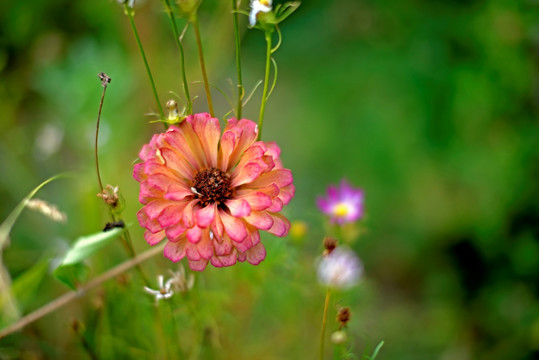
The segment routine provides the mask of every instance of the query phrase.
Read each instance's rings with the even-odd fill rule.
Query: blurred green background
[[[314,265],[325,231],[314,199],[343,177],[366,192],[365,232],[353,246],[365,264],[365,276],[359,288],[335,296],[339,304],[352,307],[351,338],[357,359],[381,340],[386,341],[378,359],[533,359],[539,355],[539,106],[539,1],[533,0],[408,0],[307,0],[282,24],[283,44],[275,55],[279,68],[278,84],[268,103],[263,139],[280,144],[284,164],[294,172],[297,195],[284,212],[293,221],[304,221],[309,227],[304,239],[265,237],[269,257],[256,268],[244,263],[227,269],[209,269],[197,276],[197,291],[190,299],[198,315],[189,314],[183,299],[155,310],[152,299],[142,292],[135,272],[114,280],[12,336],[0,340],[0,359],[83,358],[90,356],[70,324],[75,320],[85,324],[84,337],[100,358],[152,358],[164,353],[162,332],[171,330],[170,311],[175,311],[181,348],[201,341],[201,359],[315,359],[325,291],[317,285]],[[132,177],[132,165],[142,145],[164,127],[143,114],[157,111],[147,77],[123,8],[114,1],[4,0],[0,4],[0,220],[4,218],[32,188],[54,174],[69,171],[76,175],[47,185],[38,195],[68,213],[69,223],[59,225],[27,209],[11,232],[11,244],[3,252],[3,261],[14,282],[36,263],[58,257],[76,237],[101,230],[107,220],[106,209],[96,196],[98,189],[93,160],[93,135],[102,88],[96,74],[104,70],[112,79],[104,104],[100,142],[101,173],[105,183],[119,185],[127,205],[124,216],[129,221],[138,253],[148,248],[136,223],[138,185]],[[137,1],[135,20],[163,103],[181,90],[177,50],[160,0]],[[199,11],[210,82],[234,96],[228,79],[236,80],[230,1],[204,0]],[[246,29],[246,17],[241,15],[244,84],[249,92],[263,76],[265,43],[262,31]],[[30,286],[19,304],[22,314],[35,309],[68,290],[49,274],[36,285]],[[207,111],[191,28],[185,35],[186,63],[197,112]],[[93,277],[127,258],[116,243],[91,261]],[[157,258],[144,264],[151,276],[177,266]],[[244,117],[257,120],[261,88],[245,108]],[[220,118],[231,108],[224,97],[212,90]],[[330,311],[328,331],[335,331],[334,312]]]

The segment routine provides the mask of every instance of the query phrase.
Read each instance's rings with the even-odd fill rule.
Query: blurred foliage
[[[350,331],[355,354],[369,353],[380,340],[386,341],[377,359],[534,359],[539,353],[539,126],[539,2],[535,0],[451,0],[437,1],[343,0],[337,1],[307,0],[282,24],[283,44],[275,56],[279,66],[279,80],[267,106],[264,138],[280,144],[285,165],[293,170],[297,193],[286,214],[302,223],[300,235],[283,239],[264,236],[268,258],[257,267],[241,264],[222,269],[209,268],[196,277],[195,291],[154,308],[152,298],[143,293],[141,281],[133,270],[0,342],[0,358],[83,358],[91,348],[101,358],[185,358],[188,349],[206,359],[310,359],[316,356],[324,293],[316,283],[314,265],[326,232],[313,199],[343,177],[365,189],[367,214],[360,239],[353,246],[365,263],[366,277],[358,289],[338,295],[339,302],[352,308]],[[105,183],[119,185],[126,202],[125,221],[135,223],[138,204],[137,183],[131,178],[132,165],[141,147],[162,125],[148,123],[156,105],[123,9],[115,1],[9,0],[0,2],[0,195],[0,219],[4,219],[29,190],[50,176],[68,170],[77,174],[74,178],[49,184],[39,195],[70,216],[67,224],[56,224],[36,213],[24,211],[12,231],[10,246],[3,251],[3,261],[15,283],[46,256],[59,259],[74,238],[101,230],[107,220],[106,207],[96,196],[98,189],[93,160],[93,139],[101,89],[97,74],[103,70],[112,78],[103,111],[100,145],[101,173]],[[163,102],[181,92],[178,54],[160,1],[137,1],[135,18]],[[201,4],[200,18],[210,80],[227,93],[234,94],[227,79],[235,79],[232,23],[228,1],[206,1]],[[244,83],[248,91],[263,77],[264,41],[262,33],[246,30],[246,18],[242,16]],[[36,296],[22,296],[19,305],[27,313],[66,291],[51,274],[47,276],[29,288]],[[91,277],[127,258],[119,244],[111,245],[91,261]],[[189,81],[200,81],[193,35],[189,28],[184,38]],[[177,267],[159,256],[143,265],[151,275]],[[196,112],[206,111],[201,83],[192,84]],[[261,89],[245,108],[245,116],[256,121]],[[132,231],[137,253],[147,249],[140,228]],[[218,115],[230,110],[227,101],[214,90]],[[330,314],[328,331],[338,329]],[[176,330],[178,342],[166,342]]]

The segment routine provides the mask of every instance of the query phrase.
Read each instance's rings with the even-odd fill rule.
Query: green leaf
[[[73,246],[67,253],[58,267],[54,272],[55,277],[73,289],[75,289],[86,280],[88,273],[88,267],[81,263],[92,255],[97,251],[109,243],[115,238],[124,232],[125,228],[115,228],[108,231],[102,231],[91,235],[80,237],[78,238]]]
[[[50,182],[65,175],[60,174],[50,178],[46,180],[40,184],[35,188],[24,198],[22,200],[8,216],[0,226],[0,251],[6,242],[6,241],[11,230],[17,219],[24,209],[29,200],[44,186]]]
[[[54,276],[59,280],[72,289],[76,291],[80,284],[84,283],[88,279],[89,270],[88,266],[82,263],[75,263],[77,264],[60,265],[54,272]]]
[[[36,263],[22,274],[13,280],[11,287],[11,291],[23,311],[36,297],[40,286],[47,274],[49,262],[48,258],[44,257]]]
[[[377,356],[380,350],[384,344],[384,341],[381,341],[376,347],[373,352],[373,353],[370,358],[370,360],[374,360]]]

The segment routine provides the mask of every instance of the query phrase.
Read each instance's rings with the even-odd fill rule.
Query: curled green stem
[[[141,42],[136,27],[134,20],[134,10],[125,3],[124,6],[126,14],[128,18],[136,41],[144,63],[151,85],[152,89],[161,117],[164,118],[164,112],[156,89],[155,84],[148,62]]]
[[[261,139],[263,124],[266,103],[268,95],[268,91],[270,68],[271,64],[272,44],[272,35],[271,31],[265,31],[265,37],[267,45],[266,48],[266,56],[265,71],[263,91],[261,103],[259,119],[258,124],[258,140]]]
[[[210,89],[209,83],[206,70],[204,59],[202,44],[201,37],[199,29],[198,18],[196,13],[192,15],[191,22],[193,23],[195,34],[198,51],[201,68],[204,84],[210,115],[213,117],[215,116],[213,106]]]

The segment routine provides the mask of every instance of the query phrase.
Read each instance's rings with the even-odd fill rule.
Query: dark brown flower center
[[[230,186],[231,182],[230,175],[216,168],[212,168],[208,169],[204,169],[196,174],[193,180],[193,187],[196,192],[196,197],[201,200],[201,205],[204,206],[214,203],[220,204],[232,197],[232,191]]]

